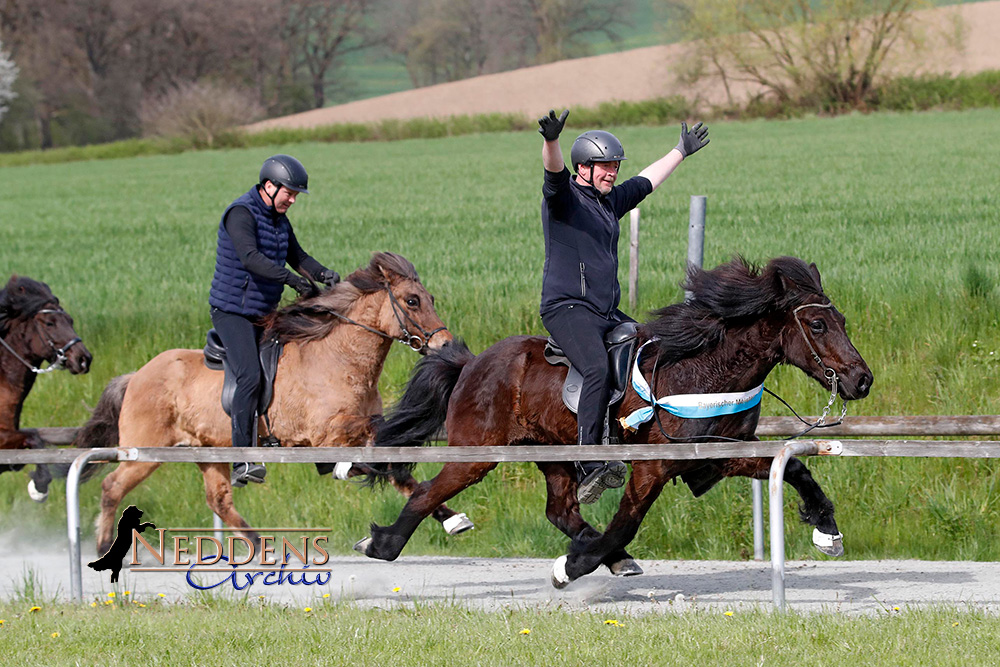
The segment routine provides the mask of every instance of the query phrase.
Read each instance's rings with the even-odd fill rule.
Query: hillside
[[[678,88],[674,74],[685,47],[681,44],[671,44],[558,62],[386,95],[259,122],[247,127],[252,131],[275,128],[301,128],[346,123],[363,123],[388,119],[402,119],[488,113],[509,113],[535,117],[552,107],[593,106],[603,102],[636,101],[678,94],[700,99],[707,104],[718,104],[726,101],[722,85],[704,85],[695,90]],[[921,12],[921,19],[929,25],[943,25],[959,16],[967,32],[962,53],[929,52],[923,63],[900,65],[899,70],[906,73],[973,73],[1000,67],[1000,0],[938,8]],[[733,86],[734,96],[739,99],[754,91],[747,86]]]

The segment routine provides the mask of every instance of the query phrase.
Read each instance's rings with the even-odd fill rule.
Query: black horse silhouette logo
[[[106,553],[97,560],[91,562],[87,565],[96,571],[111,570],[111,583],[117,583],[122,566],[122,562],[131,547],[133,530],[141,533],[147,528],[157,529],[152,522],[140,522],[143,512],[133,505],[125,508],[118,523],[118,528],[116,538]]]

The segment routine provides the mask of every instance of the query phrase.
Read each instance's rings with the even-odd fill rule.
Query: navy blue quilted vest
[[[270,209],[263,201],[255,185],[246,193],[234,201],[224,212],[219,224],[216,263],[209,299],[210,305],[228,313],[259,317],[272,312],[279,302],[283,291],[283,284],[254,275],[245,269],[223,224],[227,213],[235,206],[243,206],[251,212],[257,223],[256,242],[260,252],[280,266],[284,266],[287,255],[290,225],[286,216],[271,217]]]

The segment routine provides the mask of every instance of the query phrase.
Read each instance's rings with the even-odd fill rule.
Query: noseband
[[[831,387],[831,396],[820,417],[813,427],[823,426],[826,419],[838,395],[839,377],[835,370],[825,364],[816,350],[813,342],[807,334],[798,316],[798,312],[806,308],[834,309],[833,303],[823,304],[811,303],[798,306],[792,311],[793,317],[804,340],[815,362],[819,365]],[[842,412],[838,424],[846,416],[847,408],[847,401],[842,401]]]
[[[400,337],[395,337],[356,321],[346,316],[331,310],[332,314],[348,323],[358,326],[370,332],[390,340],[404,344],[415,351],[423,351],[428,345],[432,336],[442,331],[446,331],[448,327],[442,326],[428,332],[409,316],[399,303],[388,284],[382,286],[386,291],[389,297],[393,313],[402,332]],[[410,333],[403,321],[404,318],[422,334],[423,338]]]
[[[45,341],[55,353],[56,358],[45,370],[34,366],[18,354],[4,339],[0,338],[0,343],[18,360],[35,374],[42,374],[65,368],[65,364],[68,360],[66,354],[72,346],[83,341],[79,336],[74,337],[61,347],[57,347],[55,343],[43,330],[39,328],[39,332]],[[64,310],[60,308],[50,309],[52,308],[38,310],[32,318],[40,314],[55,314],[59,313],[66,314]]]

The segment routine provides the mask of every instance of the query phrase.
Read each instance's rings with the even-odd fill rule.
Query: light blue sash
[[[753,408],[759,404],[763,389],[763,384],[745,392],[702,394],[687,394],[667,396],[655,399],[655,404],[673,415],[683,418],[705,418],[733,414]],[[637,352],[631,375],[632,387],[645,402],[653,402],[652,392],[639,369],[642,348],[657,339],[651,339],[642,345]],[[636,430],[639,424],[649,421],[654,416],[654,409],[651,405],[636,410],[626,417],[620,419],[620,423],[629,430]]]

